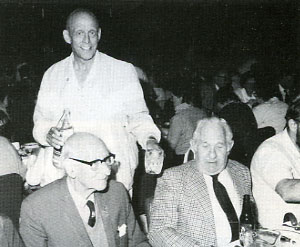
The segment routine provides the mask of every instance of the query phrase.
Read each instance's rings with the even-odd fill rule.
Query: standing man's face
[[[84,62],[85,61],[91,60],[94,56],[96,52],[99,40],[101,35],[101,31],[96,21],[93,17],[86,13],[78,13],[70,19],[69,30],[64,30],[63,34],[65,41],[71,45],[72,49],[75,59],[78,59]]]

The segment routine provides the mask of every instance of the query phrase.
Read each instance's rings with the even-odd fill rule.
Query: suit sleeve
[[[127,72],[125,77],[123,83],[124,86],[122,90],[122,94],[121,98],[124,100],[123,105],[124,110],[128,117],[128,124],[127,129],[130,133],[134,135],[139,144],[145,149],[147,140],[149,136],[153,136],[160,142],[160,131],[154,123],[150,115],[144,99],[144,95],[136,73],[134,66],[130,65]]]
[[[145,235],[141,230],[139,224],[138,224],[134,214],[133,209],[129,201],[127,193],[124,189],[124,191],[123,195],[124,195],[127,207],[127,217],[128,237],[128,247],[150,247],[150,246],[147,239]]]
[[[193,247],[200,246],[195,240],[176,231],[176,228],[178,220],[178,215],[176,194],[177,190],[172,184],[171,179],[164,174],[163,177],[158,180],[158,183],[156,188],[154,200],[151,206],[150,223],[150,230],[148,235],[150,243],[153,247],[170,247],[168,246],[177,247]]]
[[[23,241],[21,239],[18,232],[12,222],[7,216],[1,215],[0,216],[0,246],[3,247],[11,247],[9,246],[18,247],[24,247]]]
[[[22,238],[24,242],[26,247],[47,247],[47,237],[45,232],[40,221],[35,208],[33,205],[30,205],[29,201],[25,199],[22,204],[21,211],[20,232]]]

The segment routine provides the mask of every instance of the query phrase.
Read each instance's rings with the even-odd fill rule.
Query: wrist
[[[152,142],[158,143],[157,139],[154,137],[153,136],[149,136],[146,142],[147,144],[149,142],[154,143]]]

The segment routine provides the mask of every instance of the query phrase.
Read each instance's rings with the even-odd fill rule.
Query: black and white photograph
[[[296,0],[0,0],[0,247],[293,247],[300,247],[300,72],[300,2]]]

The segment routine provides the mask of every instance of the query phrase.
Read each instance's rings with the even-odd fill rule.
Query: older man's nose
[[[105,175],[109,176],[111,173],[111,169],[108,165],[104,165],[103,172]]]
[[[209,156],[212,160],[213,159],[216,157],[216,153],[215,148],[212,147],[209,151]]]

